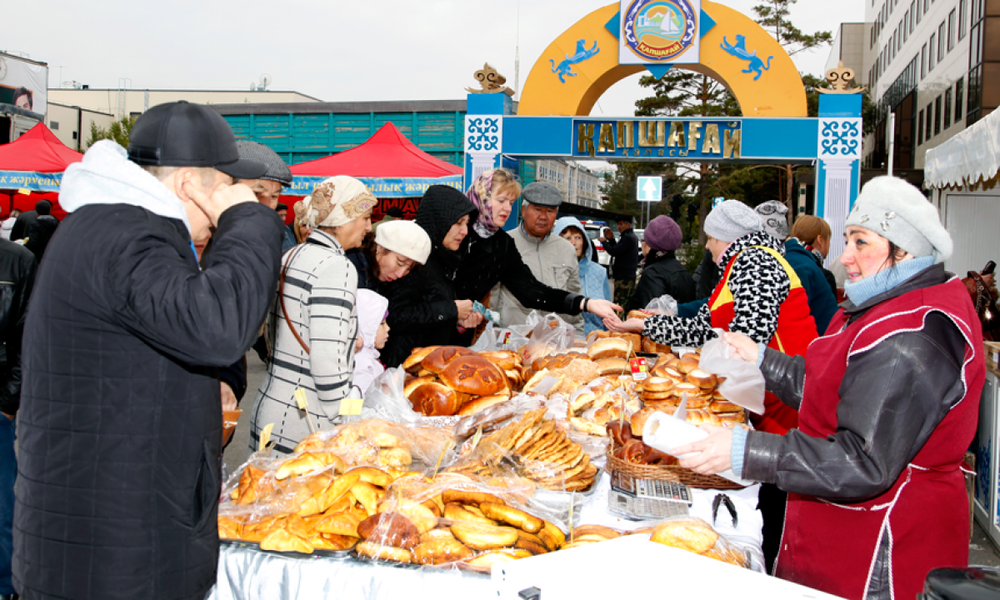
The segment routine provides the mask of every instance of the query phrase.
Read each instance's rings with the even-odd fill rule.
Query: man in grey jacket
[[[575,250],[571,243],[551,233],[557,217],[559,207],[563,201],[562,193],[554,185],[544,182],[533,182],[522,190],[522,224],[510,234],[524,262],[539,281],[551,287],[577,294],[582,293],[579,274],[579,266]],[[502,326],[506,327],[525,323],[530,310],[524,307],[506,287],[498,285],[492,292],[491,307],[500,313]],[[562,314],[561,318],[575,327],[579,336],[584,336],[584,321],[581,315],[573,316]]]

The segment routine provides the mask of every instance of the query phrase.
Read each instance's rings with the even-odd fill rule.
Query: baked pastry
[[[686,374],[687,381],[697,386],[703,390],[710,390],[714,389],[717,383],[717,379],[715,375],[699,369],[695,369]]]
[[[625,359],[628,357],[630,348],[628,342],[620,338],[606,338],[600,339],[593,342],[588,349],[588,356],[594,361],[604,358],[615,357]]]
[[[626,320],[631,319],[645,319],[653,315],[652,314],[642,310],[630,310],[627,315]]]
[[[595,362],[600,370],[600,376],[613,375],[617,375],[630,373],[630,369],[628,361],[624,358],[618,357],[607,357],[596,360]]]
[[[457,414],[464,416],[472,415],[509,400],[511,396],[505,395],[490,395],[479,397],[464,403]]]
[[[513,369],[519,366],[520,361],[517,354],[507,349],[502,351],[483,351],[478,354],[482,357],[485,358],[500,368],[505,371]]]
[[[441,373],[456,358],[460,356],[478,356],[475,352],[466,348],[459,346],[442,346],[429,353],[421,362],[421,366],[433,373]]]
[[[675,386],[673,381],[667,378],[654,376],[652,377],[648,377],[643,383],[643,393],[654,393],[673,392]]]
[[[651,537],[651,541],[699,554],[704,554],[713,548],[719,538],[719,534],[707,524],[697,519],[676,519],[666,521],[656,526]]]
[[[657,411],[656,408],[646,406],[631,416],[631,430],[632,436],[639,438],[642,437],[645,424],[649,417]]]
[[[689,373],[699,368],[700,356],[694,353],[689,353],[681,357],[676,368],[680,371],[685,374]]]
[[[374,514],[358,524],[357,531],[361,539],[381,545],[403,548],[414,548],[419,542],[420,532],[411,520],[403,514],[398,512],[385,512]]]
[[[456,391],[443,383],[435,381],[422,384],[413,390],[408,397],[415,411],[428,416],[446,416],[453,415],[461,408],[461,401]]]
[[[506,374],[490,361],[473,353],[474,354],[455,356],[443,370],[438,373],[442,382],[456,391],[476,396],[485,396],[497,394],[506,388]],[[433,359],[433,355],[427,359]]]
[[[439,346],[427,346],[429,347],[417,348],[412,351],[410,356],[401,365],[404,370],[408,372],[415,372],[420,370],[422,361],[432,352],[441,347]]]
[[[492,526],[479,523],[465,522],[456,522],[451,527],[452,534],[460,541],[473,550],[489,550],[514,545],[518,539],[517,530],[511,527]]]

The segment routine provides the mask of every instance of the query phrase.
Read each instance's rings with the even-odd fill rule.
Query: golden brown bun
[[[457,503],[449,503],[445,505],[444,518],[454,522],[471,522],[492,525],[497,525],[496,521],[466,508],[462,505]]]
[[[672,392],[674,388],[674,383],[670,379],[662,377],[652,376],[654,377],[648,377],[643,383],[643,393]]]
[[[672,391],[658,392],[649,392],[644,389],[639,396],[644,402],[653,401],[663,401],[672,399],[676,397]]]
[[[709,408],[712,412],[719,413],[733,413],[740,412],[744,409],[738,405],[726,400],[713,400]]]
[[[460,356],[476,356],[475,352],[463,347],[457,346],[441,346],[427,355],[421,363],[422,367],[434,373],[440,373],[456,358]]]
[[[657,344],[652,340],[644,336],[642,337],[641,346],[642,346],[641,351],[644,353],[656,353]]]
[[[421,377],[408,377],[404,387],[404,396],[409,398],[412,391],[421,385],[432,382],[439,381],[437,377],[433,375]]]
[[[411,392],[409,399],[415,411],[428,416],[447,416],[454,415],[460,408],[461,402],[455,390],[440,382],[423,383]]]
[[[465,505],[470,505],[478,507],[482,503],[486,502],[500,504],[506,504],[503,500],[496,496],[489,493],[455,489],[447,489],[442,492],[442,499],[444,503],[457,503]]]
[[[623,333],[618,335],[620,338],[625,340],[630,345],[631,351],[631,357],[637,352],[641,352],[641,335],[637,333]]]
[[[633,437],[641,437],[643,434],[643,430],[646,422],[651,415],[658,411],[652,407],[645,407],[631,416],[631,429]]]
[[[488,518],[508,524],[523,530],[529,533],[536,533],[541,530],[544,524],[543,520],[533,516],[519,509],[499,504],[487,503],[481,503],[479,507],[483,514]]]
[[[314,547],[305,539],[291,533],[284,529],[274,529],[259,542],[260,548],[264,550],[286,552],[297,552],[305,554],[310,554],[314,551]]]
[[[607,338],[594,341],[588,349],[588,356],[593,360],[599,360],[603,358],[615,357],[623,359],[627,359],[629,350],[628,342],[620,338]]]
[[[703,409],[693,409],[688,411],[686,421],[695,424],[707,424],[719,426],[722,423],[718,416]]]
[[[696,385],[686,382],[675,383],[673,390],[674,393],[679,399],[683,393],[687,393],[688,397],[701,394],[702,390]]]
[[[623,373],[629,373],[630,371],[629,363],[626,359],[619,357],[606,357],[595,361],[600,371],[600,376],[611,375],[619,375]]]
[[[478,523],[466,522],[456,522],[451,527],[451,531],[456,538],[473,550],[489,550],[514,545],[518,539],[517,530],[511,527],[492,526]]]
[[[443,383],[457,391],[477,396],[485,396],[497,394],[506,387],[506,376],[504,372],[485,358],[473,354],[469,355],[456,356],[439,375]]]
[[[423,542],[413,549],[413,557],[418,564],[436,565],[463,560],[473,557],[474,552],[452,536],[450,539],[445,538]]]
[[[478,554],[473,558],[466,561],[466,564],[475,567],[485,569],[491,567],[495,564],[498,564],[532,556],[532,553],[528,550],[517,548],[501,548]]]
[[[717,385],[717,379],[715,375],[699,369],[695,369],[686,374],[686,380],[704,390],[711,390]]]
[[[412,563],[412,553],[407,549],[380,544],[376,542],[371,542],[366,541],[357,543],[355,550],[359,555],[365,557],[402,563]]]
[[[403,362],[402,367],[405,371],[409,372],[418,371],[421,367],[422,361],[432,352],[441,347],[439,346],[427,346],[429,347],[416,348],[412,351],[410,356]]]
[[[383,512],[371,516],[358,524],[357,529],[358,534],[363,540],[373,542],[382,545],[404,548],[413,548],[418,544],[420,534],[417,528],[410,519],[401,513],[395,512]]]
[[[651,316],[651,313],[648,313],[642,310],[633,310],[628,312],[627,319],[645,319]]]
[[[520,361],[517,354],[507,349],[502,351],[483,351],[478,354],[493,363],[501,369],[505,371],[513,369],[519,365]]]
[[[700,357],[696,354],[691,353],[683,355],[678,363],[678,370],[685,374],[689,373],[699,368]]]
[[[690,519],[678,519],[664,522],[656,526],[651,538],[652,541],[698,554],[702,554],[710,550],[714,547],[720,535],[709,526],[699,521]]]
[[[461,408],[457,414],[464,416],[472,415],[509,400],[511,396],[505,395],[490,395],[488,396],[482,396],[469,401],[463,404]]]

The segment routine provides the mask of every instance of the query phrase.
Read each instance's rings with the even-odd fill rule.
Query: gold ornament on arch
[[[866,88],[865,86],[857,87],[849,87],[855,78],[855,74],[854,70],[844,66],[844,62],[838,61],[838,67],[827,71],[825,78],[829,83],[832,89],[820,88],[816,88],[817,93],[830,94],[855,94],[862,93]]]

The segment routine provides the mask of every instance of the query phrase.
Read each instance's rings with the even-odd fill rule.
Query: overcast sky
[[[507,77],[509,86],[514,87],[515,47],[520,43],[520,83],[549,43],[586,14],[611,2],[607,0],[523,0],[518,20],[518,0],[285,0],[281,1],[173,0],[142,2],[119,0],[34,0],[30,2],[5,2],[0,49],[48,63],[50,88],[74,80],[94,88],[117,88],[120,78],[130,78],[132,89],[249,89],[265,72],[272,78],[271,90],[293,90],[327,101],[462,99],[466,86],[477,86],[471,75],[487,60]],[[838,23],[864,20],[864,0],[801,0],[792,7],[792,20],[802,31],[835,30]],[[645,96],[636,75],[616,84],[602,97],[592,114],[624,116],[633,114],[635,100]],[[820,75],[829,53],[829,48],[793,57],[800,70]],[[751,16],[756,0],[727,0],[722,2]]]

